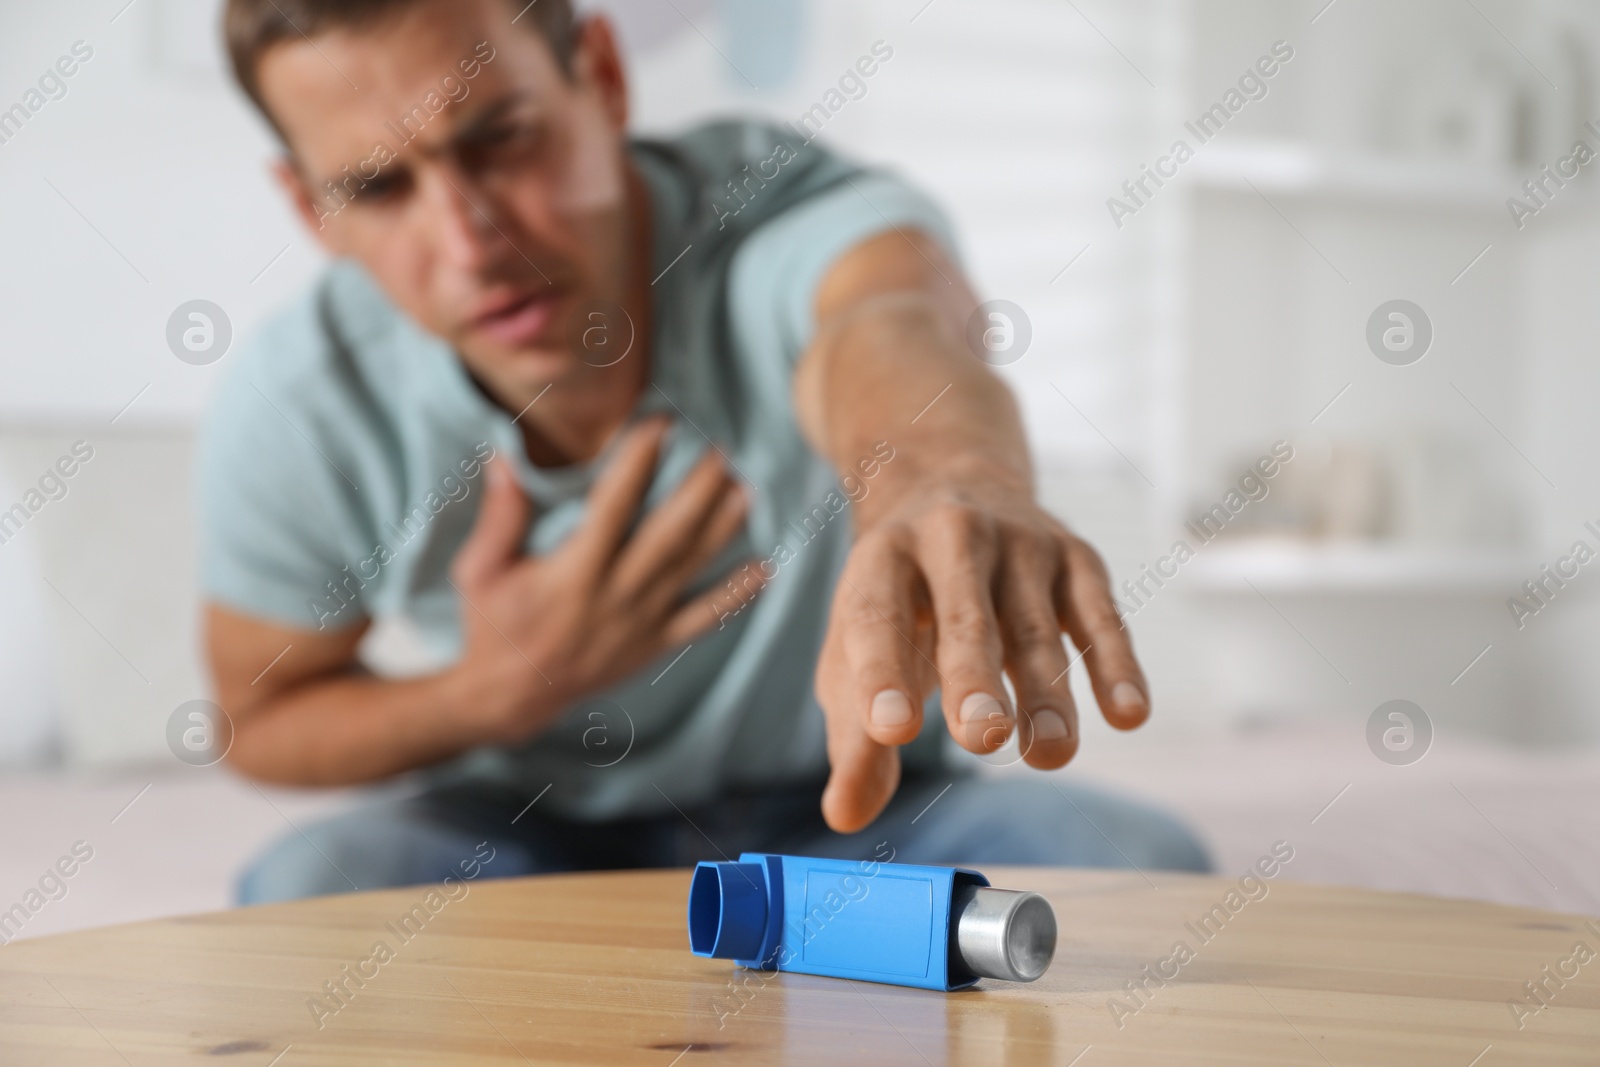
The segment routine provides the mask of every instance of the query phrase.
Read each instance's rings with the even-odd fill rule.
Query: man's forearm
[[[987,486],[1022,493],[1031,493],[1032,471],[1015,401],[1006,387],[969,352],[951,325],[952,313],[933,297],[916,293],[891,293],[865,300],[825,328],[796,385],[802,400],[802,419],[813,445],[842,470],[847,470],[878,441],[888,441],[897,455],[874,494],[862,502],[865,520],[897,502],[902,495],[937,481],[950,485]]]
[[[448,759],[489,740],[474,702],[483,699],[462,673],[453,670],[417,679],[384,680],[362,672],[305,681],[275,697],[270,703],[253,710],[237,728],[229,761],[241,772],[257,780],[297,786],[339,786],[371,782]]]

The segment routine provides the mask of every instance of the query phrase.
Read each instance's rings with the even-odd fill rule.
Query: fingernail
[[[982,692],[976,692],[969,695],[963,702],[960,708],[960,719],[964,724],[980,716],[991,717],[1008,718],[1008,712],[1005,704],[994,697]]]
[[[873,698],[869,712],[871,723],[879,727],[892,727],[904,725],[913,718],[913,710],[910,700],[904,693],[897,690],[883,690]]]
[[[1140,689],[1132,683],[1127,681],[1122,681],[1115,685],[1111,694],[1113,703],[1122,711],[1128,713],[1134,713],[1146,710],[1148,706],[1148,701]]]
[[[1031,719],[1035,737],[1040,740],[1055,741],[1068,737],[1067,723],[1062,715],[1053,709],[1044,708],[1034,711]]]

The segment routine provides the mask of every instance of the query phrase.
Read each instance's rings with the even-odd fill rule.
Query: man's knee
[[[239,878],[237,892],[239,904],[254,904],[439,881],[449,874],[461,879],[470,868],[476,878],[513,876],[531,873],[532,861],[523,847],[501,840],[486,843],[465,830],[436,826],[417,816],[402,803],[361,808],[281,836],[250,862]]]
[[[361,885],[342,872],[338,857],[343,857],[342,834],[324,824],[309,826],[305,832],[291,832],[278,838],[251,860],[239,877],[237,891],[238,903],[247,905],[305,898],[376,887]]]
[[[1171,816],[1145,805],[1092,790],[1036,779],[970,779],[960,783],[919,821],[913,850],[919,855],[903,857],[911,862],[1015,864],[1210,871],[1210,864],[1203,846],[1192,832]]]
[[[1050,787],[1049,792],[1055,795],[1061,818],[1074,820],[1073,835],[1085,840],[1096,840],[1103,846],[1097,866],[1124,867],[1209,873],[1212,868],[1208,854],[1197,836],[1177,818],[1155,807],[1133,800],[1080,787],[1062,786],[1060,792]]]

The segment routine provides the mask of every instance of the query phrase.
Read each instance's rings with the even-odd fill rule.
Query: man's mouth
[[[532,292],[508,295],[485,303],[484,308],[472,321],[472,329],[508,347],[527,347],[536,343],[547,333],[561,300],[562,291],[553,287]]]

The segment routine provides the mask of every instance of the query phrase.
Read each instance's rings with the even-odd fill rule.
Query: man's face
[[[329,252],[358,260],[399,307],[427,330],[449,341],[479,376],[518,392],[585,370],[578,358],[579,316],[591,300],[623,303],[631,260],[626,220],[625,85],[608,26],[590,22],[581,34],[570,80],[543,38],[529,25],[512,23],[516,8],[502,0],[422,0],[393,23],[360,32],[339,31],[276,46],[261,58],[261,92],[288,141],[292,159],[280,171],[303,214]]]

